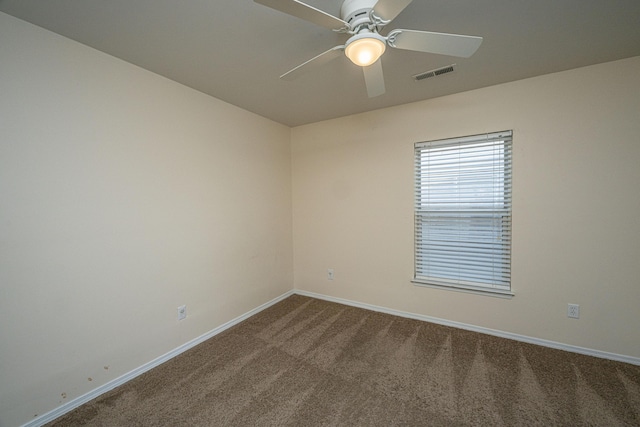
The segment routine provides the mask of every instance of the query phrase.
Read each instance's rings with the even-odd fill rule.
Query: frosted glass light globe
[[[361,34],[358,34],[349,39],[345,48],[345,55],[355,64],[361,66],[368,66],[376,62],[384,52],[386,48],[386,43],[383,37],[373,33],[365,33]]]

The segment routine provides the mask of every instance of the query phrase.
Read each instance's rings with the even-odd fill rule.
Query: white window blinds
[[[511,215],[511,197],[512,131],[504,131],[495,133],[415,144],[415,281],[421,283],[506,293],[510,293]]]

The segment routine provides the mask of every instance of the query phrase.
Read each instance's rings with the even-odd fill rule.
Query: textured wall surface
[[[134,369],[291,289],[292,281],[290,129],[6,15],[0,14],[0,359],[0,425],[15,427]],[[177,322],[177,306],[187,305],[187,319]]]
[[[633,357],[640,357],[640,309],[640,214],[640,58],[636,57],[421,102],[294,128],[292,132],[294,228],[294,282],[297,289],[443,319]],[[416,286],[410,282],[413,276],[413,143],[504,130],[513,129],[513,191],[512,300]],[[567,319],[567,303],[581,304],[580,319]],[[326,280],[328,268],[333,268],[335,280]]]

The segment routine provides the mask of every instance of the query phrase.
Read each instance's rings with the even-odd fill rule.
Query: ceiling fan
[[[369,98],[381,95],[385,92],[383,72],[380,58],[387,46],[400,49],[469,58],[478,48],[482,42],[482,37],[402,29],[394,29],[384,36],[379,31],[388,24],[410,4],[413,0],[344,0],[341,8],[340,19],[314,7],[297,0],[253,0],[258,3],[327,28],[350,36],[344,45],[336,46],[314,57],[280,76],[284,80],[292,80],[311,69],[318,67],[342,55],[342,51],[355,64],[363,68],[367,91]]]

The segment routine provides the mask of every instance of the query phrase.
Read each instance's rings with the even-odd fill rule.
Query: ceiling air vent
[[[417,81],[423,80],[428,78],[435,77],[445,74],[450,73],[455,71],[456,63],[448,66],[433,70],[417,74],[412,77]]]

